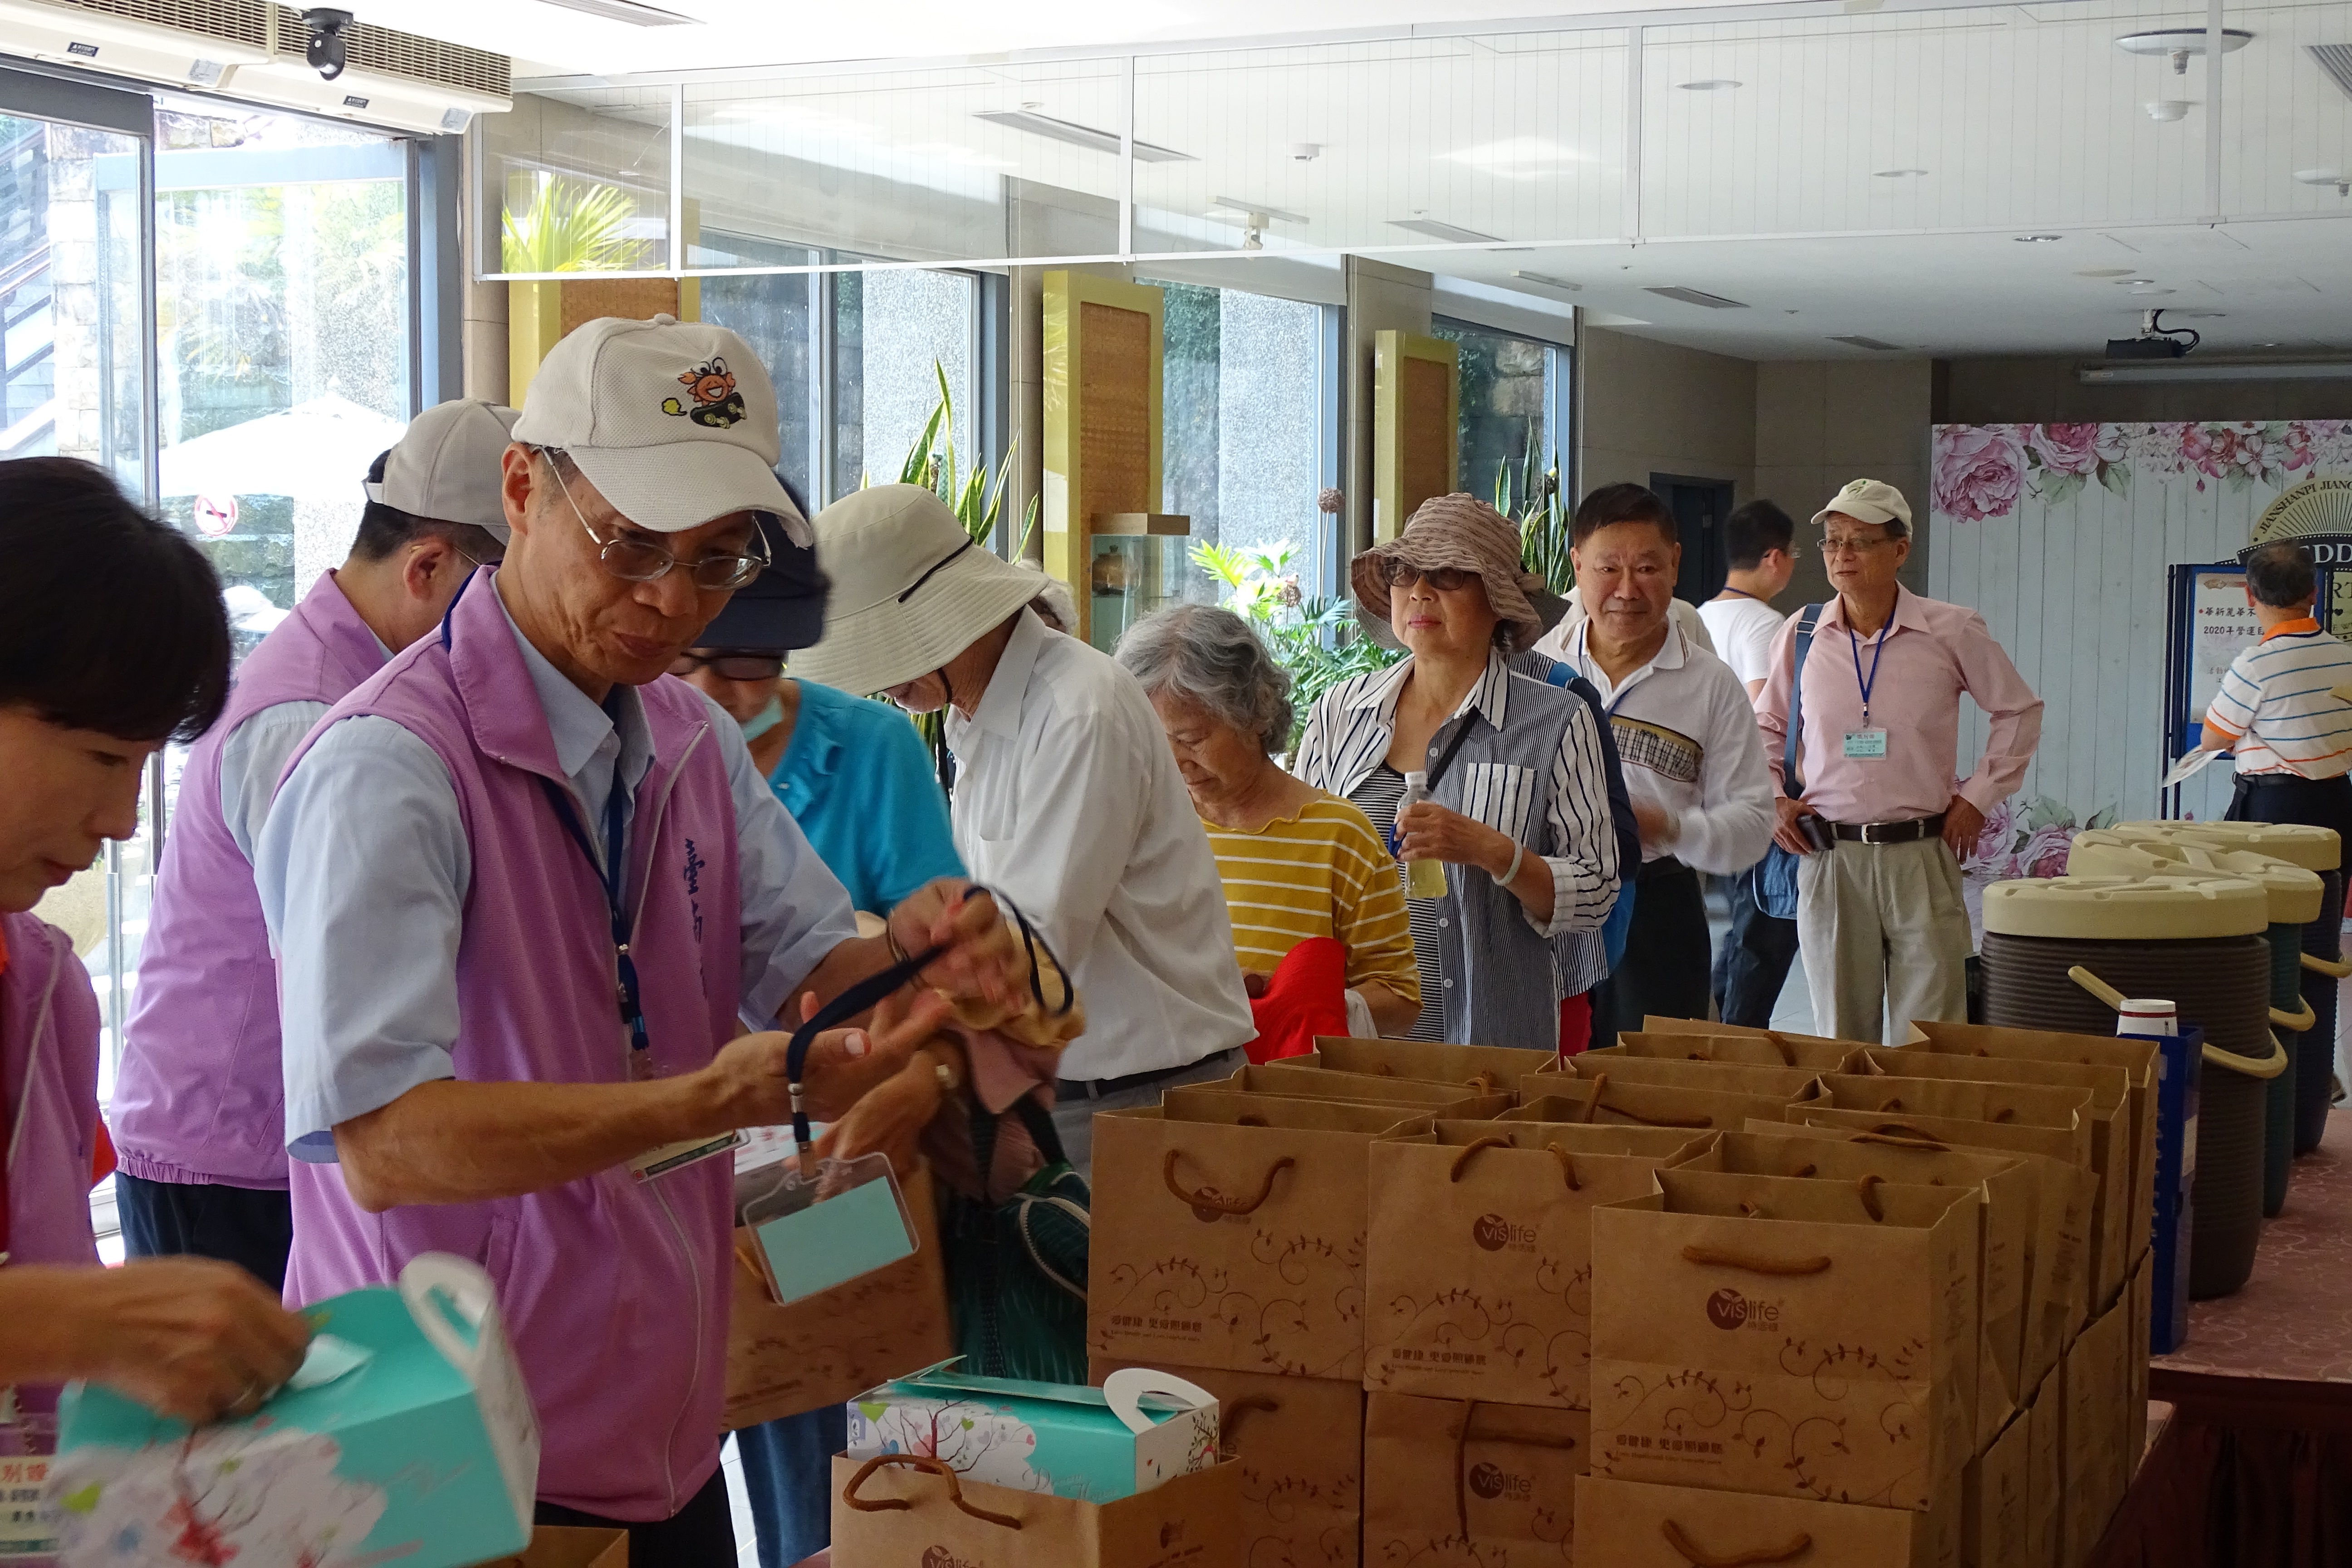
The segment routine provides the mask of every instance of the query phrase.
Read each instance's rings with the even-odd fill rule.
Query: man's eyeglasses
[[[688,651],[680,655],[670,667],[669,674],[687,677],[698,668],[707,668],[721,679],[738,681],[772,680],[781,678],[785,661],[779,656],[722,651],[709,652]]]
[[[1459,568],[1443,567],[1425,571],[1391,557],[1387,563],[1387,578],[1391,588],[1409,588],[1425,580],[1432,588],[1440,592],[1456,591],[1476,576],[1476,573]]]
[[[1832,536],[1824,538],[1820,546],[1821,552],[1826,559],[1846,554],[1861,555],[1895,542],[1889,538],[1843,537]]]
[[[681,561],[666,549],[635,534],[620,533],[607,539],[590,524],[572,496],[556,448],[542,448],[560,488],[590,539],[599,546],[599,563],[613,575],[633,583],[658,581],[675,568],[685,569],[697,587],[707,590],[733,590],[746,585],[772,563],[772,555],[763,531],[757,530],[746,552],[706,555],[691,563]]]

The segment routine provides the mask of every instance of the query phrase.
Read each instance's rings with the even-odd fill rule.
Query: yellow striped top
[[[1420,982],[1398,866],[1360,807],[1321,792],[1292,816],[1278,818],[1252,833],[1205,823],[1227,899],[1241,967],[1270,973],[1293,947],[1310,937],[1337,937],[1348,950],[1347,984],[1378,980],[1408,1002],[1420,1000]]]

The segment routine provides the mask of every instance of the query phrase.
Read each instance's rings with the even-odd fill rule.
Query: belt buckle
[[[1885,836],[1885,831],[1894,825],[1885,823],[1866,823],[1862,826],[1862,842],[1867,845],[1880,845],[1892,842],[1891,838]]]

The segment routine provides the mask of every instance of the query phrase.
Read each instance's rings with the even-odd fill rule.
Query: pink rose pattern
[[[1961,863],[1964,877],[1974,888],[2002,880],[2053,878],[2064,875],[2072,843],[2083,828],[2107,826],[2116,816],[2112,807],[2105,808],[2081,822],[2070,809],[2047,796],[2032,800],[2021,795],[1999,804],[1989,813],[1976,846]],[[1964,781],[1955,778],[1952,789],[1957,795]]]
[[[2216,480],[2233,486],[2286,484],[2316,471],[2352,473],[2352,419],[2124,424],[2065,423],[1935,427],[1931,502],[1937,515],[1970,522],[2011,516],[2028,484],[2047,500],[2067,500],[2087,481],[2122,491],[2134,478],[2191,479],[2200,490]]]

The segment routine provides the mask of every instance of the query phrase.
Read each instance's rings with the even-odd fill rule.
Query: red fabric
[[[1563,1058],[1580,1054],[1588,1048],[1591,1039],[1592,1008],[1591,992],[1564,998],[1560,1005],[1560,1036],[1559,1054]]]
[[[92,1186],[104,1182],[115,1173],[118,1164],[116,1150],[111,1142],[108,1127],[102,1119],[96,1123],[93,1149]],[[0,1190],[0,1195],[5,1195],[4,1190]]]
[[[1327,937],[1304,940],[1283,958],[1269,979],[1265,994],[1251,1002],[1258,1036],[1244,1047],[1254,1065],[1312,1051],[1317,1036],[1348,1036],[1345,994],[1347,948],[1338,940]]]

